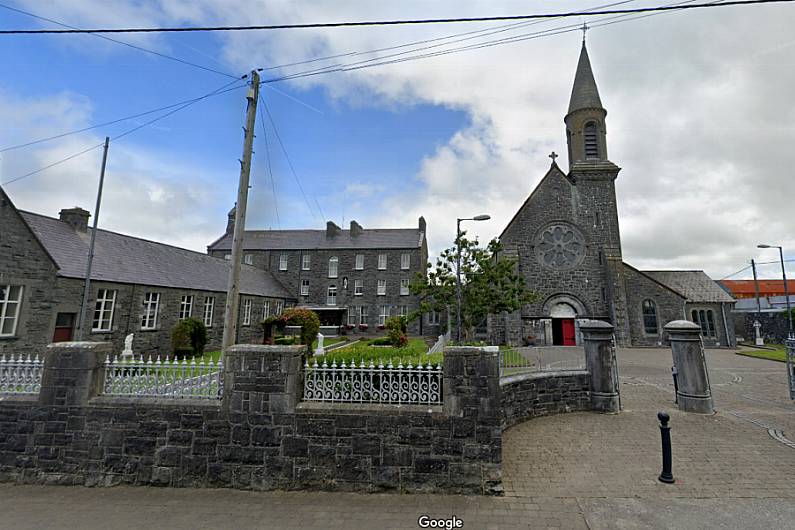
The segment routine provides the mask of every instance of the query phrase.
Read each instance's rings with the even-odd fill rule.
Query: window
[[[363,280],[361,279],[355,279],[354,282],[354,294],[355,296],[359,296],[363,295]]]
[[[116,290],[98,289],[93,318],[92,327],[92,331],[110,331],[112,328],[112,321],[116,294]]]
[[[599,265],[602,265],[603,263],[603,254],[602,250],[599,250],[598,253],[598,261]]]
[[[327,297],[327,305],[334,306],[336,305],[337,297],[337,289],[336,284],[330,284],[328,288]]]
[[[438,325],[440,322],[440,318],[439,313],[435,311],[432,311],[427,314],[427,323],[430,325]]]
[[[398,308],[398,315],[404,317],[407,315],[407,305],[399,305]]]
[[[328,278],[337,278],[338,274],[338,265],[339,261],[337,257],[332,257],[329,259],[328,270]]]
[[[388,317],[389,319],[389,306],[387,305],[382,305],[381,307],[381,311],[379,317],[379,325],[381,326],[385,325],[385,322]]]
[[[306,270],[307,271],[311,269],[311,255],[309,254],[303,254],[302,257],[302,270]]]
[[[3,285],[0,291],[0,336],[14,336],[19,316],[23,290],[23,286],[7,285]]]
[[[251,318],[252,300],[250,299],[245,299],[243,302],[243,320],[242,325],[249,326],[251,322]]]
[[[402,253],[401,256],[401,269],[406,270],[410,268],[410,265],[411,257],[410,253]]]
[[[602,287],[601,290],[601,297],[602,301],[606,301],[607,300],[606,291],[605,287]]]
[[[355,269],[358,270],[363,270],[364,268],[364,255],[362,254],[357,254],[355,257]]]
[[[597,135],[597,128],[595,122],[590,122],[585,125],[584,132],[585,154],[585,158],[599,158],[599,153]]]
[[[284,301],[280,300],[279,299],[276,303],[276,315],[281,315],[284,309]]]
[[[271,304],[269,300],[266,300],[263,305],[263,319],[267,319],[270,315]]]
[[[231,260],[231,254],[225,254],[224,257],[225,260]]]
[[[691,314],[693,322],[697,324],[701,327],[701,331],[704,336],[711,337],[715,337],[715,332],[714,319],[712,310],[692,310]]]
[[[597,211],[595,212],[594,213],[594,226],[597,227],[601,225],[600,213]]]
[[[157,322],[160,293],[149,292],[145,294],[144,301],[144,309],[142,319],[141,329],[148,330],[152,330],[157,328]]]
[[[381,270],[386,270],[387,266],[387,254],[379,254],[378,257],[378,269]]]
[[[287,254],[281,254],[279,258],[279,270],[282,271],[286,271],[287,269],[288,258]]]
[[[655,301],[648,299],[643,301],[642,307],[644,330],[645,333],[651,335],[657,335],[659,331],[658,324],[656,306]]]
[[[359,309],[359,323],[361,324],[365,324],[365,326],[368,322],[368,307],[366,306],[360,306]]]
[[[206,327],[212,327],[213,323],[214,303],[214,297],[205,297],[204,304],[203,318],[203,322]]]
[[[309,279],[305,279],[301,281],[300,295],[303,296],[308,296],[309,294]]]
[[[400,282],[400,295],[409,295],[409,279],[401,279]]]
[[[245,264],[252,265],[253,263],[253,255],[249,254],[246,254],[244,257],[244,262]]]
[[[183,295],[181,300],[179,314],[179,320],[190,318],[192,313],[193,297],[192,295]]]
[[[351,306],[348,311],[347,318],[347,326],[356,326],[357,324],[358,308],[355,306]]]
[[[386,280],[378,280],[377,283],[377,295],[382,296],[382,295],[386,295]]]

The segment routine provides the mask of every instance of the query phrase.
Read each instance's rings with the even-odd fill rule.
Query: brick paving
[[[20,529],[57,528],[308,528],[418,528],[417,519],[422,513],[435,517],[456,516],[464,521],[464,528],[549,528],[572,529],[621,528],[795,528],[795,490],[788,488],[795,473],[795,449],[772,438],[767,429],[777,430],[795,441],[795,409],[787,396],[784,364],[739,356],[729,351],[709,351],[707,357],[717,414],[706,416],[679,413],[673,403],[669,349],[619,350],[624,411],[617,415],[578,413],[535,419],[505,431],[503,460],[504,498],[427,495],[378,495],[308,492],[261,492],[116,487],[110,488],[55,487],[0,485],[0,527]],[[664,485],[655,480],[660,468],[660,441],[655,412],[666,408],[671,415],[675,485]]]

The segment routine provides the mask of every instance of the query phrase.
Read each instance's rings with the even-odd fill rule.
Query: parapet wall
[[[536,417],[571,412],[592,410],[589,371],[567,371],[565,372],[544,372],[509,376],[501,380],[501,426],[505,429],[522,422]]]

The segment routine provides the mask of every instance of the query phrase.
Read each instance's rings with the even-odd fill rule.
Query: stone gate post
[[[583,337],[587,369],[590,374],[592,410],[600,412],[611,413],[620,413],[620,396],[617,367],[613,355],[613,326],[606,322],[594,320],[584,320],[580,322],[580,327]]]
[[[669,333],[674,365],[677,369],[677,380],[678,384],[677,399],[679,409],[684,411],[705,414],[714,414],[713,402],[703,347],[700,337],[701,327],[693,322],[682,320],[669,322],[664,327],[665,331]]]
[[[39,395],[39,404],[44,405],[69,406],[85,406],[88,400],[100,394],[104,383],[104,364],[106,357],[112,353],[112,342],[62,342],[48,345],[45,354],[41,388]]]
[[[306,351],[306,346],[235,345],[224,350],[224,383],[223,406],[230,413],[274,414],[293,413],[300,399],[302,390],[302,353]]]

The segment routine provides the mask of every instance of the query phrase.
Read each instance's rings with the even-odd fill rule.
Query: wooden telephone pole
[[[259,75],[255,69],[251,71],[250,87],[247,94],[247,110],[243,153],[240,172],[233,236],[230,269],[224,316],[224,326],[222,344],[224,349],[234,344],[237,338],[237,326],[239,307],[240,273],[243,248],[243,240],[251,164],[253,149],[254,132],[260,81]]]

